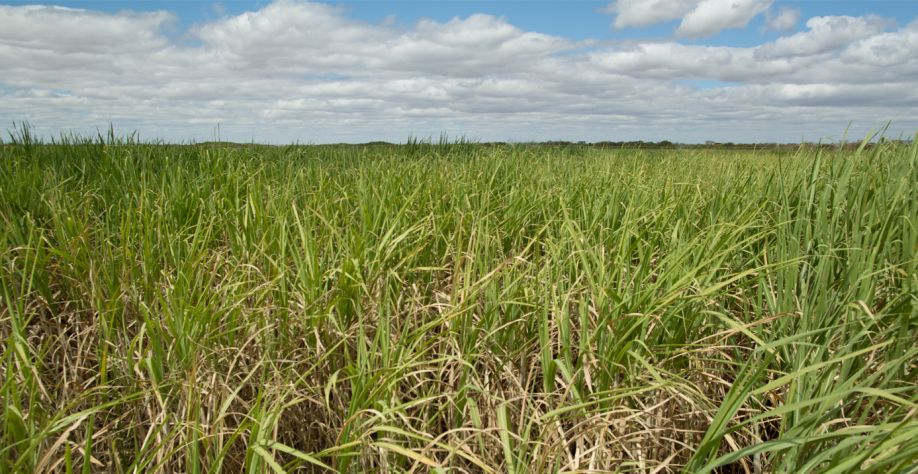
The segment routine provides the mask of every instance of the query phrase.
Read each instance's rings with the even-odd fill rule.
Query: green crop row
[[[0,472],[205,473],[355,472],[520,473],[539,472],[907,472],[918,459],[918,271],[918,144],[880,142],[868,150],[720,151],[475,146],[463,140],[375,148],[166,146],[123,139],[64,137],[51,144],[36,141],[23,126],[0,153]]]

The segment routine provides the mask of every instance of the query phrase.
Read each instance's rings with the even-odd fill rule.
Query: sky
[[[141,139],[175,142],[222,140],[276,144],[394,142],[445,134],[485,141],[645,141],[771,143],[865,138],[872,128],[890,123],[887,135],[915,135],[918,121],[918,0],[876,1],[677,0],[433,1],[202,1],[59,0],[50,2],[0,0],[0,116],[8,130],[24,119],[43,137],[74,133],[85,135],[113,127],[119,136],[137,132]]]

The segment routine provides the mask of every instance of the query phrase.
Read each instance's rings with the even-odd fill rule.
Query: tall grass
[[[601,150],[513,147],[482,148],[465,141],[411,142],[399,148],[250,147],[243,149],[139,143],[129,138],[72,136],[42,144],[20,126],[0,150],[0,472],[214,473],[221,472],[507,472],[913,472],[918,455],[917,327],[918,323],[918,147],[885,142],[855,151],[746,152]]]

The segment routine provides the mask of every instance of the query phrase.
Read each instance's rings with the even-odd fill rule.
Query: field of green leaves
[[[106,137],[64,137],[53,143],[36,141],[23,126],[0,149],[0,472],[200,473],[362,472],[507,473],[607,472],[778,473],[918,472],[918,255],[918,146],[886,141],[857,150],[741,151],[602,149],[512,146],[484,147],[460,140],[366,148],[173,146]]]

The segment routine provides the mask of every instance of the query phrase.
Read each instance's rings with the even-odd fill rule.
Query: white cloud
[[[836,16],[814,17],[807,21],[808,31],[781,38],[772,43],[767,43],[756,51],[756,56],[760,58],[774,58],[815,55],[837,50],[854,41],[865,39],[878,35],[891,25],[890,21],[877,15],[872,15],[865,17]]]
[[[888,32],[860,40],[847,47],[841,55],[841,59],[850,64],[855,64],[873,68],[885,68],[896,66],[896,69],[884,69],[884,77],[893,71],[914,72],[914,64],[918,56],[918,18],[907,26],[895,32]]]
[[[799,8],[794,9],[784,6],[782,6],[777,16],[773,16],[770,12],[766,12],[766,20],[765,24],[761,29],[762,32],[771,31],[777,31],[788,32],[793,30],[800,19],[802,14]]]
[[[390,14],[384,18],[379,21],[378,22],[379,25],[384,26],[389,26],[394,25],[396,20],[397,16],[396,14]]]
[[[677,140],[719,138],[706,131],[715,130],[731,141],[773,139],[780,134],[795,140],[806,122],[809,132],[838,133],[851,120],[884,120],[917,104],[918,22],[891,32],[886,21],[872,17],[824,17],[809,20],[808,31],[756,48],[693,45],[655,41],[616,46],[525,31],[491,15],[475,15],[442,23],[426,19],[410,27],[366,23],[346,18],[344,9],[324,4],[284,1],[250,12],[195,26],[174,42],[165,32],[176,19],[166,12],[114,14],[43,7],[0,7],[0,24],[16,26],[0,30],[0,108],[6,120],[25,118],[48,131],[58,128],[90,131],[113,120],[115,127],[178,140],[194,132],[204,135],[218,122],[232,140],[271,140],[280,142],[402,140],[410,133],[435,135],[445,130],[491,140],[564,138],[589,140],[666,138]],[[745,85],[705,90],[677,82],[686,79],[741,83]],[[911,111],[899,117],[918,117]]]
[[[682,22],[675,32],[677,36],[699,37],[714,35],[725,29],[740,28],[746,27],[751,19],[767,10],[774,0],[618,0],[605,7],[605,12],[617,14],[611,25],[612,29],[622,29],[628,27],[642,27],[682,18]]]
[[[676,32],[676,36],[686,36],[694,38],[714,35],[725,29],[744,28],[751,19],[766,11],[772,4],[772,0],[704,0],[698,4],[696,8],[686,14]]]
[[[0,44],[34,50],[49,50],[59,53],[87,53],[140,51],[168,45],[168,40],[160,34],[164,30],[170,28],[177,19],[172,13],[162,11],[150,13],[135,13],[128,11],[113,15],[90,11],[53,6],[33,6],[13,7],[0,5]]]
[[[613,13],[617,15],[611,26],[615,29],[622,29],[628,27],[643,27],[680,18],[697,6],[699,0],[618,0],[608,5],[605,10],[606,13]]]

